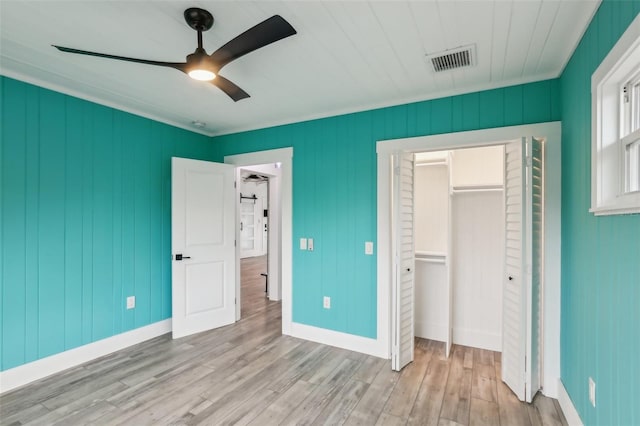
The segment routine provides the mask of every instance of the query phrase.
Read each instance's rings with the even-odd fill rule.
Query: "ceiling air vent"
[[[467,45],[469,46],[464,46],[432,54],[427,54],[426,58],[433,68],[434,72],[440,72],[465,67],[471,66],[475,64],[475,45]]]

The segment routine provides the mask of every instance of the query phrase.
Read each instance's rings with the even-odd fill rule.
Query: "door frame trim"
[[[545,257],[543,314],[544,318],[543,341],[544,352],[543,393],[551,397],[557,397],[558,391],[557,383],[560,376],[560,337],[561,223],[561,122],[540,123],[408,138],[378,141],[376,145],[377,159],[377,233],[378,248],[377,269],[377,346],[391,358],[391,294],[393,258],[391,251],[391,158],[397,151],[414,152],[454,149],[493,145],[526,136],[540,136],[546,139],[545,170]]]
[[[282,334],[291,335],[292,321],[292,181],[293,147],[284,148],[224,156],[224,163],[235,165],[236,167],[251,166],[269,163],[280,163],[281,171],[280,181],[281,199],[281,224],[279,237],[280,241],[280,274],[282,309]],[[236,280],[236,291],[239,293],[240,279],[239,274]]]

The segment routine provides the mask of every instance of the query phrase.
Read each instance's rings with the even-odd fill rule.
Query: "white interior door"
[[[526,169],[525,165],[526,149],[526,139],[507,144],[505,148],[505,268],[506,277],[503,295],[503,340],[502,363],[502,379],[512,390],[520,400],[525,400],[525,366],[527,330],[526,331],[527,319],[526,304],[528,281],[526,270],[527,259],[526,240]]]
[[[392,317],[393,321],[392,334],[392,369],[398,371],[414,359],[414,250],[415,252],[413,231],[414,223],[414,153],[400,153],[394,156],[393,191],[393,222],[395,226],[392,242],[394,257],[394,273],[392,297]]]
[[[512,390],[520,400],[530,402],[540,386],[540,310],[542,258],[543,192],[542,148],[540,142],[535,152],[533,138],[523,138],[521,140],[507,144],[505,150],[505,276],[503,302],[503,335],[502,372],[503,380]]]
[[[531,160],[528,170],[528,181],[531,182],[530,188],[531,204],[530,212],[531,216],[531,279],[530,308],[528,318],[528,342],[530,342],[527,358],[528,386],[526,386],[526,401],[530,402],[541,387],[542,355],[542,341],[541,336],[542,324],[543,278],[544,252],[543,248],[544,236],[544,155],[543,151],[544,147],[542,141],[532,137],[529,150]]]
[[[234,166],[223,164],[173,157],[172,162],[172,323],[173,338],[177,338],[229,324],[235,321],[235,207]]]

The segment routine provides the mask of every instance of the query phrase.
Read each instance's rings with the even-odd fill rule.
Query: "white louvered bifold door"
[[[526,252],[525,248],[526,240],[526,205],[526,168],[524,166],[526,139],[508,143],[505,148],[505,273],[503,296],[503,337],[502,360],[502,379],[512,390],[520,400],[525,400],[525,365],[527,332],[526,328],[527,322],[526,302],[527,292],[527,276],[525,266]]]
[[[414,225],[414,154],[400,153],[394,156],[393,214],[394,232],[393,238],[394,268],[392,307],[393,326],[392,331],[392,369],[398,371],[413,360],[414,350],[414,239],[413,231]]]
[[[531,208],[527,211],[531,212],[531,239],[531,280],[530,293],[527,298],[530,302],[527,328],[529,332],[527,340],[528,344],[527,367],[526,401],[531,402],[536,393],[541,387],[541,357],[542,350],[540,330],[542,330],[541,312],[542,308],[543,272],[544,258],[543,254],[544,230],[544,193],[543,142],[532,137],[529,150],[531,160],[528,164],[528,177],[530,182]]]

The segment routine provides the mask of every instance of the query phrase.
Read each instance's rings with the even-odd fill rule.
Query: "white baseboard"
[[[167,333],[173,329],[171,319],[167,319],[85,345],[53,355],[7,370],[0,372],[0,394],[4,393],[32,382],[111,353]]]
[[[558,399],[559,396],[558,385],[561,382],[557,376],[552,376],[544,375],[543,389],[541,391],[544,395],[550,398]]]
[[[378,340],[330,330],[293,322],[291,325],[291,336],[323,344],[375,356],[381,358],[388,359],[388,349],[383,348]]]
[[[502,352],[502,336],[498,334],[486,332],[479,330],[456,327],[453,328],[453,343],[461,345],[494,351]]]
[[[416,337],[418,337],[443,342],[447,340],[447,327],[446,325],[430,323],[426,322],[419,321],[415,321],[414,326],[414,333]]]
[[[561,408],[563,412],[569,426],[583,426],[583,423],[578,413],[561,380],[558,378],[558,401]]]

